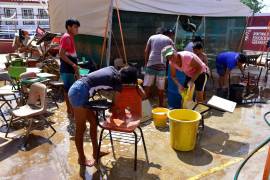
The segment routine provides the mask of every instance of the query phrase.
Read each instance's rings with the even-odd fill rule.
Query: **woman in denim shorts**
[[[121,91],[122,84],[137,84],[137,72],[136,68],[132,67],[125,67],[118,71],[113,67],[111,65],[110,67],[106,67],[99,70],[91,73],[84,77],[76,81],[71,87],[68,93],[69,100],[72,106],[74,113],[76,125],[75,141],[76,147],[79,155],[78,164],[86,166],[92,166],[96,164],[97,158],[98,143],[97,142],[97,124],[94,112],[84,107],[88,102],[90,97],[94,95],[94,93],[100,90],[110,90]],[[84,133],[86,129],[86,123],[87,119],[90,123],[90,134],[93,150],[93,160],[87,160],[84,153],[83,142]],[[101,152],[99,156],[103,156],[109,153],[105,152]]]

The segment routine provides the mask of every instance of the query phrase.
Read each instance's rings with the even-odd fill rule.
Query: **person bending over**
[[[219,54],[218,55],[216,58],[216,66],[217,72],[219,76],[219,88],[223,88],[221,89],[227,88],[229,79],[230,71],[236,67],[238,67],[239,68],[243,76],[244,76],[243,63],[244,65],[247,61],[247,59],[245,55],[235,52],[230,51],[228,52],[223,52]]]
[[[171,70],[171,75],[172,79],[175,83],[179,89],[179,93],[183,92],[185,88],[189,86],[193,86],[195,83],[196,97],[197,102],[203,102],[204,100],[204,91],[206,83],[208,78],[207,71],[207,67],[200,59],[197,55],[191,52],[187,51],[176,52],[176,50],[172,47],[174,46],[167,46],[162,50],[162,54],[169,62]],[[182,71],[186,76],[185,82],[183,87],[179,82],[176,77],[176,70]]]
[[[97,161],[98,141],[97,143],[97,124],[94,112],[83,106],[88,103],[90,97],[94,96],[94,93],[100,90],[108,90],[121,91],[122,84],[137,84],[137,69],[133,67],[125,67],[118,71],[113,67],[111,65],[110,67],[106,67],[88,74],[86,77],[83,77],[75,82],[71,87],[68,94],[69,100],[71,104],[74,111],[76,127],[75,142],[79,157],[78,162],[80,165],[91,166],[95,165]],[[93,160],[87,160],[84,153],[83,139],[87,120],[90,124],[90,135],[92,144],[93,152]],[[100,157],[109,153],[104,152],[100,152]]]

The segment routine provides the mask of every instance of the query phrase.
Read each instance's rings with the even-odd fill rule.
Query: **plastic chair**
[[[115,98],[115,103],[113,107],[112,108],[112,116],[107,118],[104,122],[99,123],[99,125],[102,129],[100,135],[99,145],[98,150],[98,157],[99,157],[102,140],[104,138],[102,138],[104,130],[108,130],[109,131],[112,148],[114,151],[113,145],[113,141],[111,133],[111,131],[115,131],[127,133],[133,133],[135,138],[135,149],[134,166],[134,170],[138,169],[137,168],[137,146],[139,139],[135,130],[139,129],[141,136],[147,161],[148,163],[148,156],[142,129],[140,127],[140,122],[142,118],[142,99],[138,91],[138,87],[136,86],[131,86],[125,85],[122,90],[121,93],[117,94]]]
[[[25,97],[27,97],[27,95],[29,92],[28,88],[30,83],[31,84],[32,84],[36,82],[44,82],[48,80],[43,78],[38,78],[37,75],[35,72],[25,72],[20,75],[21,85],[21,89],[24,96]],[[55,105],[58,109],[59,107],[53,95],[52,90],[47,88],[47,93],[48,97],[50,97]],[[36,78],[38,79],[32,80],[26,81],[30,78]],[[25,84],[23,84],[22,81],[24,82],[28,82]]]
[[[15,59],[11,61],[11,66],[20,67],[25,66],[25,63],[22,58],[15,58]]]
[[[35,72],[25,72],[21,74],[20,75],[20,79],[34,78],[38,76],[37,75]]]
[[[4,81],[5,82],[5,86],[1,87],[3,89],[17,90],[16,84],[14,82],[7,71],[3,71],[5,72],[0,72],[0,81]],[[9,83],[7,86],[7,82]]]
[[[26,67],[9,66],[8,70],[8,74],[9,74],[11,78],[17,81],[20,79],[20,75],[25,72],[26,72]]]
[[[33,117],[39,116],[42,115],[47,112],[47,98],[46,100],[47,89],[46,85],[45,85],[41,83],[35,83],[31,85],[28,99],[27,104],[11,111],[12,116],[8,126],[7,133],[6,131],[5,137],[7,137],[10,128],[12,123],[15,119],[22,119],[27,120],[29,121],[29,125],[26,134],[26,139],[24,145],[24,147],[26,147],[31,130],[33,121]],[[42,118],[47,125],[56,133],[56,131],[53,127],[47,120],[46,118]]]

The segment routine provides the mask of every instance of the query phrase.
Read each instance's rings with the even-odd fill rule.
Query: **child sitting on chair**
[[[97,152],[98,148],[97,135],[97,124],[94,112],[84,107],[88,102],[90,97],[94,96],[94,93],[100,90],[108,90],[121,91],[122,87],[122,84],[137,84],[137,69],[133,67],[125,67],[118,71],[113,67],[111,65],[110,67],[106,67],[91,73],[84,77],[76,81],[71,87],[68,94],[69,99],[74,111],[76,126],[75,141],[76,147],[79,155],[78,164],[86,166],[92,166],[96,164],[97,160]],[[92,143],[93,151],[93,160],[87,160],[84,153],[83,142],[83,138],[86,127],[86,121],[90,122],[90,135]],[[99,158],[109,153],[107,152],[100,152]]]

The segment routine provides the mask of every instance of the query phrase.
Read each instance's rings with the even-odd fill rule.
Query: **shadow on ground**
[[[156,175],[152,174],[148,172],[150,168],[154,168],[161,169],[161,167],[159,164],[149,163],[149,166],[146,161],[140,160],[137,161],[137,171],[134,171],[133,166],[134,160],[135,159],[129,158],[120,157],[114,161],[110,161],[106,164],[105,165],[103,164],[96,166],[97,169],[87,167],[83,166],[80,166],[80,177],[86,180],[107,179],[127,180],[132,179],[132,180],[151,179],[161,179]]]
[[[201,140],[198,142],[198,146],[214,153],[219,154],[235,157],[238,157],[247,154],[249,151],[249,144],[241,142],[230,140],[230,136],[229,133],[226,133],[222,131],[206,126],[202,134]]]
[[[161,169],[161,167],[159,164],[155,164],[151,162],[147,164],[146,160],[138,160],[137,163],[137,171],[134,171],[134,160],[135,159],[131,158],[119,157],[121,158],[116,159],[116,161],[111,162],[111,167],[107,167],[107,165],[103,166],[103,164],[100,168],[100,172],[102,173],[102,177],[106,177],[109,179],[116,179],[121,180],[136,179],[140,180],[141,179],[160,179],[157,175],[149,173],[149,168],[154,168]]]
[[[243,155],[248,154],[249,150],[249,144],[246,143],[229,140],[229,134],[219,130],[211,128],[212,127],[205,126],[205,128],[201,135],[201,136],[194,150],[192,151],[186,152],[182,152],[176,151],[178,158],[182,161],[188,164],[195,166],[201,166],[209,164],[213,161],[213,157],[210,152],[217,154],[220,154],[235,157],[240,157]]]
[[[25,139],[23,138],[25,137],[22,137],[14,139],[13,140],[6,144],[2,146],[0,144],[0,161],[4,160],[15,154],[22,149],[23,144]],[[26,150],[29,151],[30,151],[41,145],[46,143],[53,144],[48,138],[42,136],[31,134],[30,133],[28,144]]]

